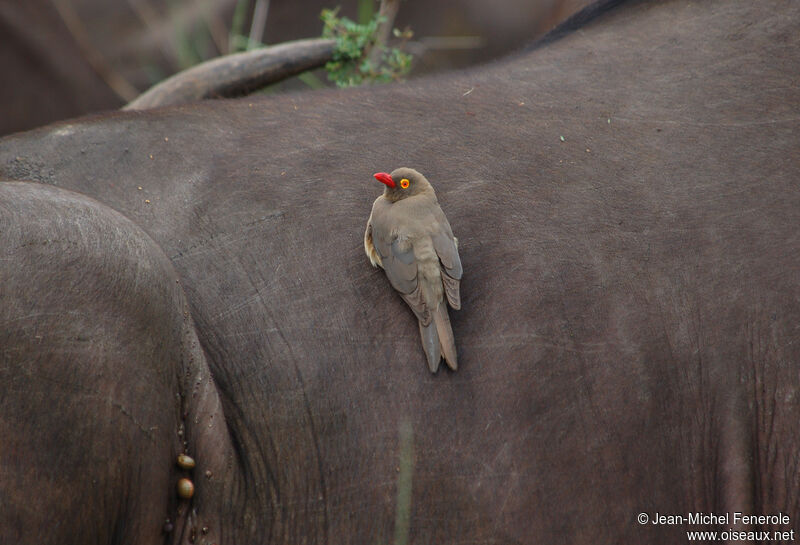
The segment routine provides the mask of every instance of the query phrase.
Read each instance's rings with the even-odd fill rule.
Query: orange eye
[[[404,178],[400,180],[400,186],[404,189],[408,188],[410,184],[409,180]]]

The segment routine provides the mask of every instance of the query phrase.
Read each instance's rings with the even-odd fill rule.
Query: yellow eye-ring
[[[400,186],[404,189],[408,188],[410,183],[408,179],[403,178],[400,182]]]

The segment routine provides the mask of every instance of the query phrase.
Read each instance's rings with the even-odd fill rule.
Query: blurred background
[[[322,29],[320,10],[340,6],[339,15],[363,22],[379,9],[378,0],[0,0],[0,136],[91,112],[118,108],[162,79],[198,63],[228,53],[300,38],[319,37]],[[464,67],[496,58],[530,43],[591,2],[585,0],[403,0],[394,25],[398,29],[410,28],[414,33],[405,50],[415,56],[409,77],[442,70]],[[314,78],[295,79],[268,90],[268,93],[328,84],[323,71]]]

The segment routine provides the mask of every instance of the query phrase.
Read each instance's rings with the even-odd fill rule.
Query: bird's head
[[[374,176],[378,181],[386,185],[383,196],[393,202],[412,196],[424,193],[435,195],[432,187],[425,177],[417,171],[411,168],[402,167],[394,170],[391,174],[383,172],[376,173]]]

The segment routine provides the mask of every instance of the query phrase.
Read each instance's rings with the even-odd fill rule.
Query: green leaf
[[[326,63],[327,78],[340,87],[357,85],[367,82],[385,82],[401,79],[410,70],[412,57],[398,49],[387,50],[381,46],[382,52],[381,59],[377,66],[367,58],[367,52],[370,46],[376,43],[377,30],[386,17],[374,14],[366,22],[362,16],[365,11],[359,11],[360,24],[345,17],[338,17],[338,8],[332,10],[326,9],[321,12],[320,17],[323,23],[322,37],[337,40],[332,62]],[[394,30],[395,36],[405,36],[409,34]]]

